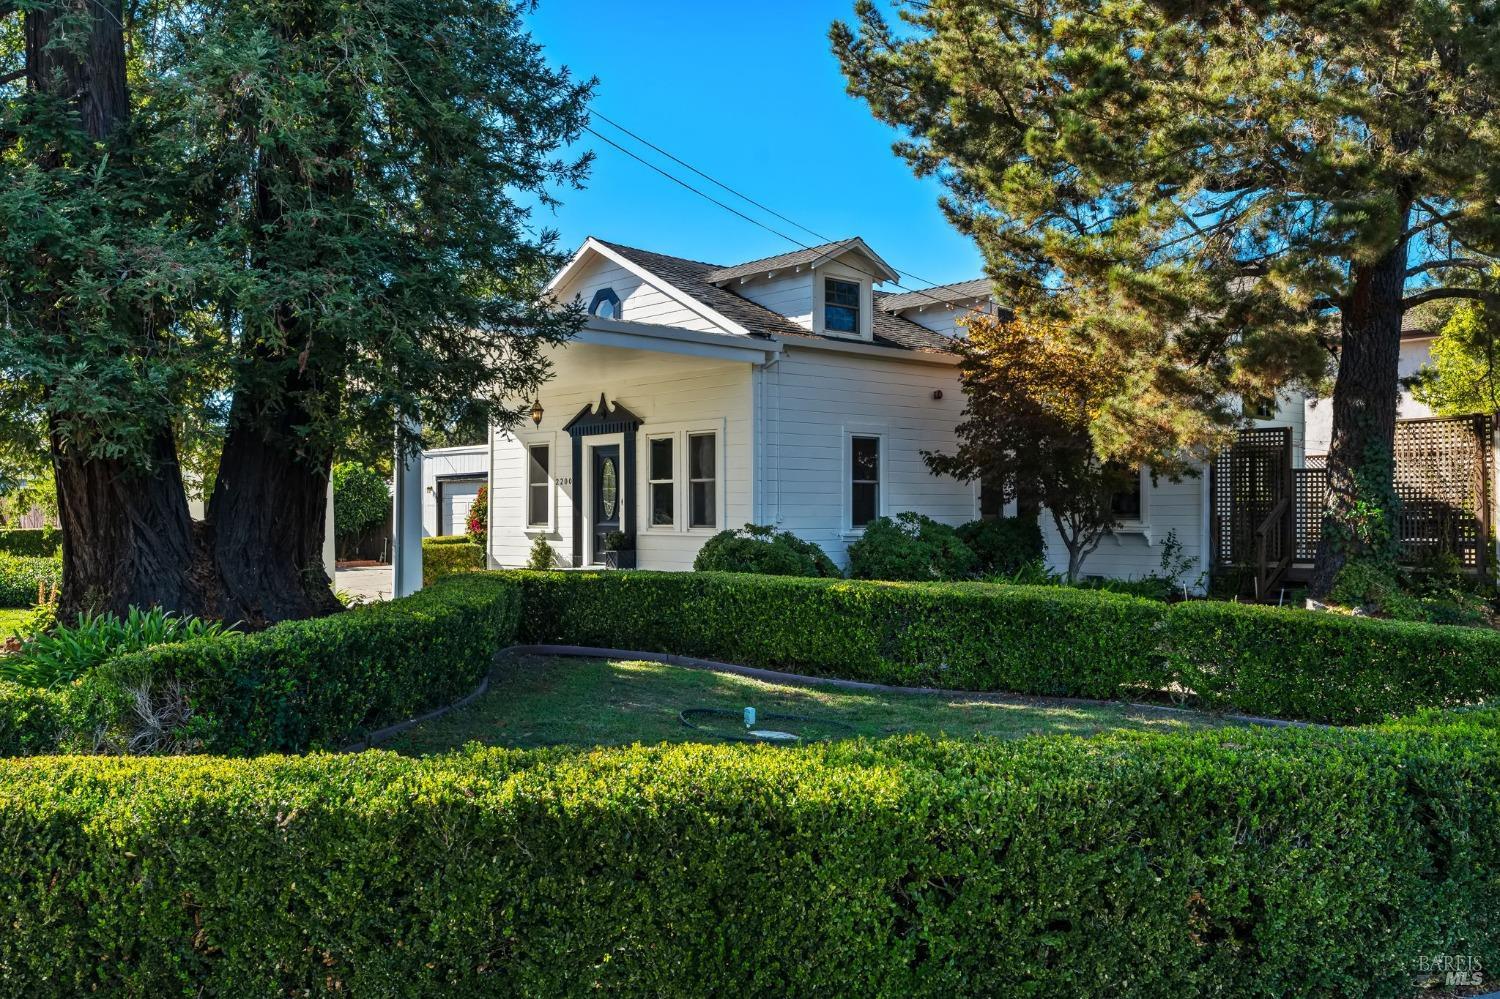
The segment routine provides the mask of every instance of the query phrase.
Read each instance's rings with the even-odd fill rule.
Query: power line
[[[746,195],[591,108],[591,114],[646,146],[749,204],[827,243],[837,242]],[[597,138],[668,179],[717,206],[801,248],[810,250],[814,248],[800,240],[776,229],[715,198],[672,173],[600,133],[586,124],[584,129]],[[888,282],[908,293],[921,295],[935,304],[945,306],[949,302],[926,293],[943,286],[899,268],[893,268],[898,273],[927,285],[927,289],[909,288],[896,281]],[[852,268],[877,281],[879,276],[857,267]]]

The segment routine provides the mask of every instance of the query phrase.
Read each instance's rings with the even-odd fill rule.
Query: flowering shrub
[[[488,485],[481,485],[469,510],[466,523],[467,533],[472,542],[479,545],[482,549],[486,547],[487,541],[488,506]]]

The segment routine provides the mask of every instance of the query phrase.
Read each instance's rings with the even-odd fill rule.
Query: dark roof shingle
[[[754,336],[808,339],[839,342],[849,338],[823,336],[813,333],[789,319],[714,283],[714,275],[727,269],[720,266],[599,240],[602,244],[656,275],[726,318],[744,327]],[[892,314],[877,306],[874,317],[873,340],[875,345],[899,350],[952,353],[952,339]],[[759,272],[764,261],[759,261],[755,272]]]

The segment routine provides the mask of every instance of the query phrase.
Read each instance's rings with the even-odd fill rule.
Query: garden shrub
[[[1212,601],[1192,601],[1170,608],[1164,645],[1170,674],[1208,705],[1257,714],[1339,723],[1370,721],[1423,708],[1469,703],[1500,696],[1500,631],[1434,625]]]
[[[392,503],[390,488],[385,476],[373,468],[353,461],[334,464],[331,473],[334,497],[336,535],[341,540],[353,537],[376,525],[390,512]]]
[[[28,755],[55,751],[63,735],[69,713],[69,702],[65,692],[38,688],[0,680],[0,757]]]
[[[921,514],[906,512],[893,518],[881,517],[867,525],[860,539],[848,546],[849,574],[852,578],[897,581],[959,580],[969,577],[976,567],[976,557],[953,529]]]
[[[194,617],[181,617],[158,608],[143,610],[132,606],[124,619],[112,613],[96,615],[85,612],[72,624],[62,625],[55,622],[27,638],[20,653],[0,658],[0,680],[8,680],[34,687],[55,686],[72,681],[110,658],[149,647],[201,638],[221,637],[231,630],[222,623]]]
[[[48,557],[61,554],[62,534],[58,529],[48,527],[37,529],[0,529],[0,554],[39,557]]]
[[[1118,697],[1124,686],[1156,677],[1157,630],[1167,609],[1161,604],[1127,597],[1054,588],[1016,587],[977,583],[909,584],[775,577],[733,573],[630,573],[516,573],[525,588],[523,640],[666,652],[829,676],[893,684],[1096,697]]]
[[[528,556],[527,568],[538,571],[545,571],[556,568],[558,560],[556,551],[544,537],[538,536],[534,541]]]
[[[693,567],[695,571],[715,571],[830,578],[842,576],[837,566],[820,547],[789,532],[777,530],[772,526],[746,524],[741,530],[724,530],[706,542],[695,559]]]
[[[424,587],[439,579],[450,574],[483,570],[487,567],[485,549],[473,542],[465,535],[434,538],[423,538],[422,543],[422,569]]]
[[[37,557],[0,554],[0,608],[23,608],[35,605],[42,590],[51,591],[61,584],[62,562],[60,556]]]
[[[1018,516],[971,521],[956,529],[957,536],[976,556],[976,571],[982,574],[1013,575],[1029,566],[1039,565],[1043,562],[1045,549],[1041,528],[1036,517],[1022,517]]]
[[[520,610],[518,585],[500,574],[466,574],[445,579],[409,598],[367,605],[324,618],[282,623],[259,633],[210,638],[159,647],[109,660],[85,677],[73,693],[81,723],[101,732],[113,748],[248,754],[339,747],[376,728],[453,701],[470,691],[488,671],[495,651],[513,643]],[[137,700],[159,705],[163,713],[186,722],[154,733],[135,708]]]
[[[469,539],[483,550],[487,545],[487,532],[489,511],[488,494],[488,484],[480,486],[467,514],[466,528]]]
[[[413,761],[385,753],[262,759],[31,759],[0,762],[0,978],[11,995],[514,995],[1227,996],[1340,995],[1396,999],[1414,994],[1417,955],[1464,954],[1493,969],[1500,958],[1500,740],[1493,729],[1468,725],[1367,732],[1225,730],[1190,734],[936,743],[914,738],[804,748],[660,746],[578,752],[483,750]]]

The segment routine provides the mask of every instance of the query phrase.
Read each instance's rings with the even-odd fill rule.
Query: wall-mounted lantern
[[[530,411],[530,417],[534,424],[539,427],[544,415],[544,410],[538,398],[533,404]]]

